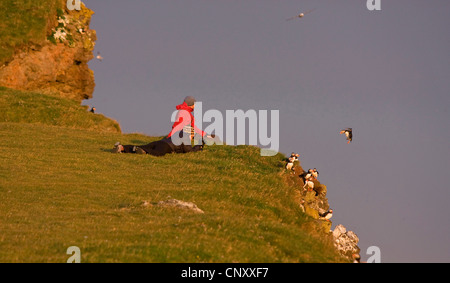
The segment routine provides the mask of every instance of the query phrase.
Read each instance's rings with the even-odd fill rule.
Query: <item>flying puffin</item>
[[[100,52],[97,52],[97,53],[96,60],[97,58],[100,62],[104,59],[101,55]]]
[[[286,19],[286,21],[288,21],[292,20],[296,18],[302,18],[307,14],[311,13],[311,12],[315,10],[310,10],[306,12],[302,12],[299,14],[290,18]]]
[[[346,135],[348,141],[347,144],[349,144],[352,140],[353,136],[352,132],[352,128],[347,128],[342,130],[341,129],[340,134],[345,134],[345,137]]]
[[[326,221],[330,221],[330,220],[332,217],[333,210],[331,209],[325,212],[320,214],[319,212],[319,215],[321,219],[325,219]]]

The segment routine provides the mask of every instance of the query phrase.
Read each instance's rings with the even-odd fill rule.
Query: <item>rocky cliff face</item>
[[[300,166],[299,161],[295,163],[294,171],[289,173],[289,178],[288,182],[299,190],[298,202],[303,211],[303,212],[312,217],[319,228],[328,236],[332,237],[335,247],[344,258],[350,261],[359,262],[359,257],[360,249],[358,246],[359,239],[355,233],[346,229],[342,224],[337,225],[333,231],[332,228],[332,218],[327,220],[320,216],[325,212],[330,210],[330,206],[327,197],[327,187],[316,180],[313,181],[315,187],[311,190],[303,189],[304,181],[300,176],[304,173],[304,169]]]
[[[48,94],[52,94],[80,101],[84,99],[92,98],[95,85],[93,71],[88,68],[88,63],[93,57],[93,51],[96,39],[96,32],[89,29],[91,17],[94,13],[84,5],[78,10],[69,11],[66,7],[66,1],[62,1],[64,9],[57,9],[54,18],[50,19],[48,34],[41,36],[48,37],[42,45],[30,44],[15,54],[9,62],[0,68],[0,85],[13,89],[33,91]]]

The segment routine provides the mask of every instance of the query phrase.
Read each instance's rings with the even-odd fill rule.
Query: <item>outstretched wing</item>
[[[298,17],[298,15],[287,19],[285,20],[288,21],[289,21],[294,19]]]

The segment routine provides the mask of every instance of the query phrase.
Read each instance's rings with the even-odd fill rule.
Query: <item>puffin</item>
[[[294,170],[293,167],[294,169],[294,165],[295,157],[292,157],[292,156],[288,158],[288,163],[286,165],[286,169],[289,170]]]
[[[319,173],[317,169],[315,167],[312,171],[312,173],[311,173],[314,179],[317,180],[317,179],[319,175]]]
[[[312,169],[308,170],[308,172],[304,172],[302,175],[302,177],[303,177],[305,181],[310,181],[312,179],[313,175],[312,176],[312,171],[309,171]]]
[[[293,169],[294,167],[294,162],[297,161],[298,161],[299,154],[297,154],[293,152],[292,152],[289,158],[287,158],[287,160],[286,169],[291,170],[295,170]]]
[[[331,209],[325,212],[320,214],[319,212],[319,215],[321,219],[325,219],[326,221],[330,221],[330,220],[332,217],[333,210]]]
[[[95,114],[96,108],[94,107],[92,107],[90,111],[91,112]]]
[[[354,263],[360,263],[361,258],[359,254],[352,254],[353,262]]]
[[[292,20],[296,18],[302,18],[307,14],[311,13],[311,12],[315,10],[310,10],[306,12],[302,12],[299,14],[290,18],[286,19],[286,21],[288,21]]]
[[[97,52],[97,53],[96,60],[97,58],[100,62],[104,59],[100,54],[100,52]]]
[[[307,190],[309,191],[313,191],[314,187],[314,182],[310,181],[311,180],[306,180],[304,183],[303,189],[306,190],[306,187],[308,187]]]
[[[308,182],[306,181],[311,181],[311,180],[313,177],[312,172],[313,174],[313,169],[309,169],[308,171],[304,171],[303,173],[298,176],[303,179],[304,183]]]
[[[345,134],[346,137],[348,141],[347,144],[349,144],[352,140],[353,136],[352,132],[352,128],[347,128],[342,130],[341,129],[340,134]]]

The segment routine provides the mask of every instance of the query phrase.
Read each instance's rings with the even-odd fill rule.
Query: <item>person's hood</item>
[[[184,102],[181,104],[176,106],[176,109],[179,110],[185,110],[189,112],[192,112],[193,110],[192,108],[188,106],[186,102]]]

